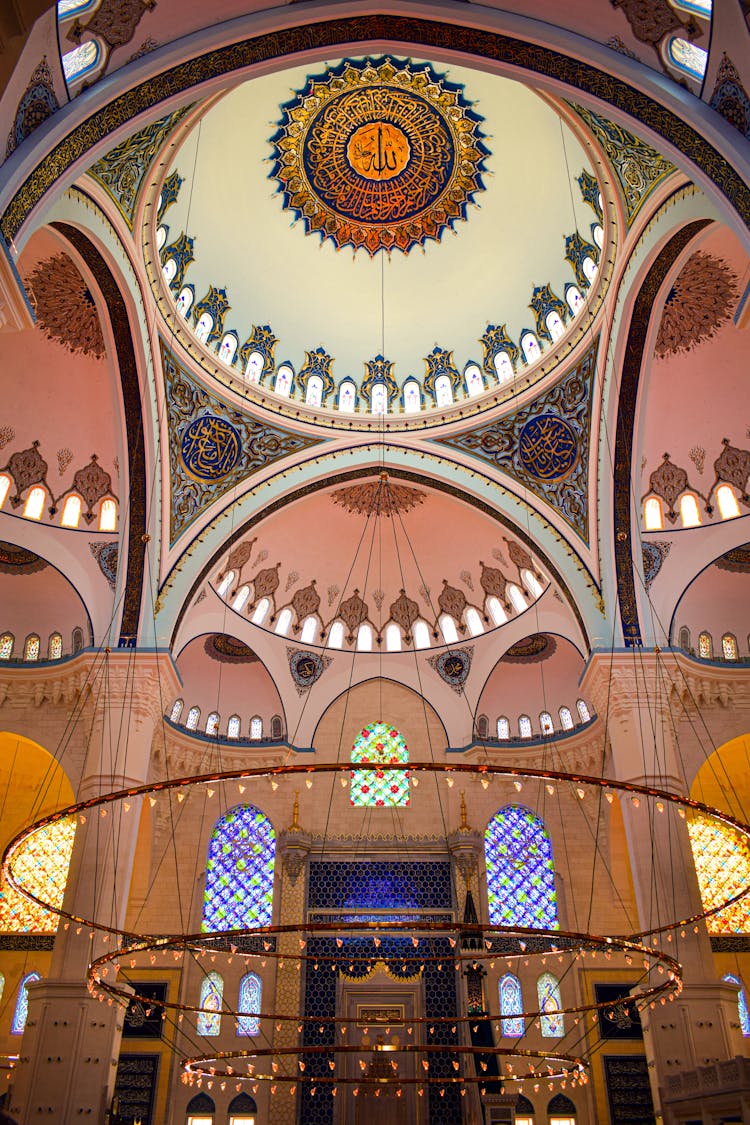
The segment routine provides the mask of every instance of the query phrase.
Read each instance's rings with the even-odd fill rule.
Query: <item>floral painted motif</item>
[[[408,749],[403,737],[398,730],[383,722],[375,722],[362,729],[355,741],[351,754],[351,762],[356,763],[366,763],[376,767],[368,769],[352,769],[350,799],[354,807],[405,807],[409,805],[409,770],[394,771],[383,768],[386,764],[409,763]]]
[[[559,929],[553,858],[551,845],[542,821],[528,809],[510,804],[500,810],[490,822],[485,833],[485,847],[490,923],[497,925],[529,927],[539,929]]]

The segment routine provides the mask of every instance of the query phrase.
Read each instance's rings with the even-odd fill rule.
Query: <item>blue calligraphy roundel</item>
[[[241,453],[241,441],[239,432],[223,418],[207,414],[195,419],[188,424],[181,438],[180,453],[183,464],[187,472],[196,479],[208,481],[222,480],[238,463]]]
[[[525,422],[520,432],[518,442],[518,455],[521,465],[529,474],[542,481],[553,481],[562,479],[571,473],[578,461],[578,443],[576,433],[567,421],[555,414],[542,414]]]

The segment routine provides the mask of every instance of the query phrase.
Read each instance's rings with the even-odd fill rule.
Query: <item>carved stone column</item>
[[[613,779],[656,787],[677,794],[688,795],[675,735],[677,719],[671,714],[658,654],[639,652],[594,655],[581,688],[595,703],[600,719],[606,719],[612,754]],[[731,1057],[742,1051],[737,1029],[736,991],[718,980],[705,924],[687,925],[667,934],[657,935],[655,944],[675,957],[683,966],[685,986],[678,1000],[645,1011],[642,1021],[655,1105],[658,1113],[659,1084],[664,1085],[670,1074]],[[640,797],[637,804],[623,795],[621,803],[641,930],[651,929],[701,913],[701,900],[686,821],[675,806]]]
[[[86,990],[86,972],[91,959],[113,945],[82,926],[61,924],[55,942],[49,978],[29,988],[29,1012],[10,1100],[12,1113],[24,1125],[44,1119],[67,1125],[84,1120],[100,1123],[112,1098],[124,1012],[120,1006],[96,1000]],[[148,778],[154,733],[161,716],[162,700],[171,698],[178,688],[171,658],[151,653],[135,654],[131,651],[108,654],[101,690],[92,705],[91,727],[78,801],[142,783]],[[65,909],[83,917],[119,927],[124,921],[140,814],[140,800],[133,799],[127,812],[123,801],[93,809],[79,819],[64,901]]]

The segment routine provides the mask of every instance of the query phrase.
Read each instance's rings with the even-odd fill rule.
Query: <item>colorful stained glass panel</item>
[[[523,1035],[525,1031],[525,1025],[523,1017],[519,1015],[523,1010],[522,995],[520,982],[514,974],[506,973],[499,982],[499,998],[502,1032],[503,1037],[512,1037],[517,1038]]]
[[[13,869],[18,880],[31,892],[58,909],[62,906],[76,831],[75,819],[67,818],[37,831],[25,841],[14,858]],[[57,915],[26,899],[9,885],[4,879],[0,879],[0,932],[56,934],[59,920]]]
[[[15,1035],[20,1035],[24,1032],[28,1014],[28,997],[27,986],[31,983],[41,980],[40,975],[34,971],[26,975],[22,980],[20,984],[15,1008],[11,1024],[11,1033]]]
[[[259,1015],[261,1008],[262,986],[260,979],[255,973],[247,973],[240,982],[237,1028],[237,1034],[241,1036],[254,1036],[258,1034],[260,1027],[260,1019]]]
[[[489,824],[485,833],[485,848],[490,922],[495,925],[520,926],[542,929],[559,929],[554,870],[551,845],[542,821],[529,810],[520,806],[509,805],[499,811]]]
[[[744,836],[715,819],[698,813],[687,824],[703,907],[707,910],[720,904],[750,885],[750,847]],[[708,933],[750,933],[750,894],[706,919]]]
[[[551,973],[545,973],[538,978],[537,988],[539,1011],[546,1014],[540,1015],[540,1029],[543,1037],[560,1037],[564,1035],[564,1016],[560,1010],[562,1006],[558,981]]]
[[[214,1036],[220,1034],[222,1000],[223,996],[223,979],[219,973],[212,971],[204,977],[201,986],[199,1005],[204,1010],[198,1013],[196,1023],[196,1029],[198,1034],[206,1036]]]
[[[273,884],[275,853],[275,832],[269,819],[254,806],[237,806],[222,816],[217,823],[209,844],[202,930],[209,932],[249,928],[271,924],[272,918]]]
[[[370,724],[361,730],[352,748],[351,759],[352,763],[366,763],[376,767],[368,769],[352,769],[351,774],[350,801],[354,807],[405,807],[409,805],[409,770],[395,771],[382,768],[390,764],[406,764],[409,760],[409,752],[403,737],[398,730],[383,721]]]

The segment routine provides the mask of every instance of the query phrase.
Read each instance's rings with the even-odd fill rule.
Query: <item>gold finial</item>
[[[299,791],[295,791],[295,797],[293,805],[292,822],[288,829],[291,832],[300,832],[299,817]]]
[[[460,803],[461,818],[460,831],[465,832],[470,831],[467,818],[467,809],[465,797],[465,794],[462,790],[461,795],[461,805]]]

